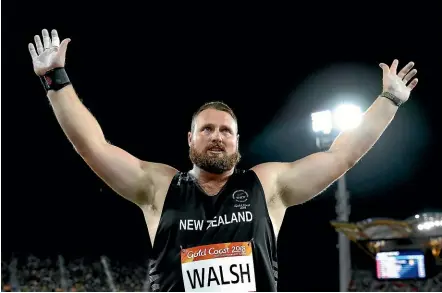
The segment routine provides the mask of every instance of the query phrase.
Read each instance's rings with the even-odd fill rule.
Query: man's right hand
[[[32,58],[34,71],[38,76],[42,76],[48,71],[55,68],[64,67],[65,65],[65,61],[67,46],[71,40],[68,38],[63,40],[61,43],[56,30],[52,30],[51,34],[52,38],[50,37],[47,29],[42,29],[43,45],[39,35],[35,35],[34,39],[36,47],[36,50],[33,43],[29,43],[28,47]]]
[[[171,181],[178,171],[174,168],[160,163],[142,161],[123,149],[108,143],[98,122],[79,99],[72,86],[67,86],[57,91],[49,91],[47,95],[59,124],[77,152],[94,172],[111,188],[117,193],[141,207],[146,206],[153,206],[157,210],[161,210]],[[40,77],[50,70],[55,68],[64,67],[66,51],[70,39],[64,39],[61,44],[56,30],[52,30],[52,38],[49,37],[48,30],[42,30],[43,40],[43,45],[39,36],[35,35],[36,50],[33,44],[29,44],[29,50],[33,61],[34,71]]]

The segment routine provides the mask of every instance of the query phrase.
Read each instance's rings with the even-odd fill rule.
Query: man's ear
[[[192,138],[192,132],[189,131],[188,134],[188,142],[189,148],[191,146]]]

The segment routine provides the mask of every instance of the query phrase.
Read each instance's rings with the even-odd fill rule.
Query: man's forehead
[[[206,109],[197,115],[196,120],[196,122],[195,120],[197,126],[201,126],[205,124],[225,125],[233,128],[236,129],[236,123],[233,117],[228,113],[227,112],[214,109]]]

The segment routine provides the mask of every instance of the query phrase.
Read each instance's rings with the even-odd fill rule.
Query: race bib
[[[206,292],[225,291],[256,291],[252,246],[250,242],[236,242],[232,243],[224,243],[199,246],[181,250],[181,256],[182,274],[184,282],[185,292],[197,292],[202,291]]]

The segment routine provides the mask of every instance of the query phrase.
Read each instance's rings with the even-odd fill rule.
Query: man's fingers
[[[413,79],[407,87],[411,90],[415,88],[418,82],[418,79],[416,78],[414,79]]]
[[[390,72],[394,74],[396,74],[397,70],[398,64],[399,61],[396,59],[395,59],[392,64],[390,68]]]
[[[31,43],[29,43],[28,46],[29,51],[33,61],[34,60],[38,57],[38,55],[33,44]]]
[[[49,36],[49,34],[47,30],[48,29],[43,29],[42,32],[43,39],[43,43],[44,49],[49,49],[51,46],[51,40]]]
[[[58,33],[54,28],[51,32],[52,42],[52,46],[55,47],[59,47],[60,45],[60,40],[58,34]]]
[[[63,40],[60,45],[59,50],[60,54],[63,59],[65,59],[66,53],[67,48],[68,44],[71,40],[70,38],[67,38]]]
[[[38,54],[42,54],[44,50],[41,40],[39,35],[35,35],[34,38],[34,39],[36,46],[37,52]]]
[[[403,79],[403,80],[405,83],[405,84],[409,83],[407,82],[410,81],[412,77],[414,77],[416,75],[417,71],[418,70],[414,69],[408,73]]]
[[[414,66],[414,62],[410,62],[399,72],[398,77],[402,79],[408,74],[413,67]]]
[[[379,65],[383,71],[383,74],[388,74],[389,70],[389,69],[388,65],[384,64],[385,63],[380,63]]]

